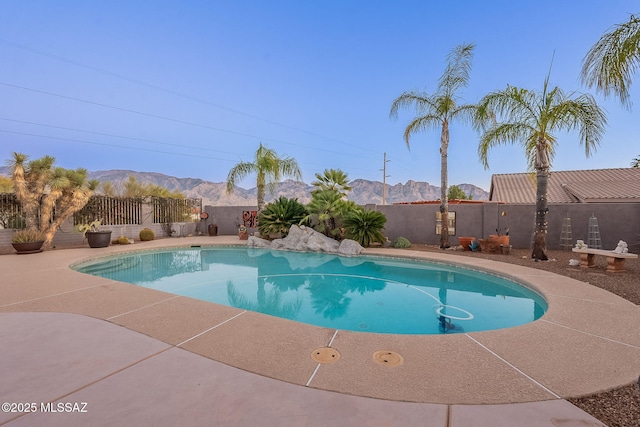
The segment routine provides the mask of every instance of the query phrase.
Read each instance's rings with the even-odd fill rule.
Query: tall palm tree
[[[547,260],[546,247],[547,223],[547,190],[549,173],[557,142],[555,131],[579,129],[580,143],[584,148],[587,157],[596,149],[604,132],[606,121],[605,113],[596,103],[591,95],[585,94],[572,98],[557,87],[549,89],[549,75],[547,75],[541,92],[528,90],[509,86],[504,90],[493,92],[482,98],[478,105],[477,120],[492,124],[486,128],[480,140],[478,151],[485,168],[489,167],[488,158],[489,150],[497,145],[518,142],[523,146],[530,168],[536,171],[537,184],[536,195],[535,235],[532,259]],[[495,122],[495,116],[503,118],[502,122]]]
[[[227,194],[231,194],[238,181],[251,174],[257,174],[257,199],[258,211],[263,210],[265,203],[265,188],[268,186],[271,193],[273,193],[277,184],[280,180],[282,176],[292,176],[298,181],[302,179],[302,173],[295,159],[288,157],[283,158],[279,157],[275,151],[264,146],[260,143],[253,162],[240,162],[231,169],[228,174],[226,186]]]
[[[398,114],[398,109],[414,107],[419,114],[407,126],[404,133],[404,140],[410,149],[410,138],[412,134],[432,128],[440,128],[441,182],[440,210],[442,222],[442,229],[440,243],[441,248],[450,248],[448,224],[448,201],[447,197],[448,183],[448,169],[449,123],[457,119],[472,122],[474,117],[475,105],[458,103],[458,91],[468,85],[474,46],[473,44],[461,44],[451,51],[447,58],[448,64],[445,71],[439,80],[436,92],[432,94],[417,91],[405,92],[393,101],[389,117],[396,118]]]
[[[640,67],[640,18],[631,14],[629,22],[618,25],[602,36],[588,52],[583,60],[583,67],[581,73],[582,81],[590,87],[595,87],[607,97],[613,92],[627,108],[631,105],[629,93],[629,89],[632,83],[632,76]]]

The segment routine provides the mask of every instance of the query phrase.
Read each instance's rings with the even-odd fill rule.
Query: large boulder
[[[250,247],[261,247],[279,250],[286,250],[310,252],[337,253],[343,255],[351,256],[360,254],[363,248],[356,242],[352,240],[343,240],[341,243],[318,232],[309,227],[303,226],[292,225],[287,236],[281,239],[276,239],[270,242],[267,240],[252,236],[250,236],[247,245]]]
[[[270,248],[272,243],[268,240],[264,239],[254,236],[249,236],[248,240],[247,241],[247,245],[248,247],[259,248]]]
[[[351,256],[359,255],[364,248],[357,242],[349,239],[344,239],[340,244],[338,249],[338,253],[342,255]]]

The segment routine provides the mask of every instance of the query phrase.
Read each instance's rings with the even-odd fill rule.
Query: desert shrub
[[[122,245],[126,245],[130,243],[128,238],[124,236],[120,236],[119,238],[115,240],[115,243],[118,244]]]
[[[393,240],[392,245],[395,248],[407,248],[411,247],[411,243],[407,238],[400,236]]]
[[[139,236],[140,240],[143,241],[149,241],[154,240],[155,236],[154,231],[148,228],[145,228],[140,231]]]
[[[387,240],[382,232],[387,220],[385,215],[378,211],[369,210],[357,208],[350,211],[345,215],[344,220],[345,238],[354,240],[361,244],[363,247],[367,247],[376,242],[383,243]]]
[[[305,207],[295,199],[291,199],[281,196],[279,199],[266,205],[264,209],[260,212],[258,219],[258,228],[261,235],[265,236],[274,235],[280,233],[283,238],[287,235],[292,224],[298,224],[307,214]]]

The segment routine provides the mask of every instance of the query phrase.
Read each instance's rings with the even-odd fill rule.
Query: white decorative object
[[[628,247],[627,243],[621,240],[618,243],[617,247],[613,250],[613,252],[618,253],[628,253]]]
[[[587,249],[588,247],[588,245],[583,242],[585,241],[581,240],[577,240],[575,247],[575,248],[580,249]]]
[[[580,261],[576,259],[570,259],[569,261],[569,265],[574,267],[580,265]]]

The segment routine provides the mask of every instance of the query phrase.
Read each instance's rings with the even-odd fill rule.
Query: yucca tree
[[[544,82],[542,91],[533,91],[510,86],[503,90],[490,93],[481,99],[478,105],[477,120],[492,124],[487,126],[480,139],[478,150],[479,156],[485,167],[489,168],[488,155],[490,149],[498,145],[518,143],[522,145],[531,170],[535,170],[537,183],[536,194],[535,237],[532,258],[547,261],[546,246],[547,224],[547,191],[549,172],[557,144],[556,132],[578,129],[580,136],[580,145],[584,148],[587,158],[596,149],[604,132],[606,121],[605,113],[596,103],[595,99],[589,94],[584,94],[574,97],[568,96],[559,87],[549,88],[549,74]],[[495,122],[496,116],[503,121]]]
[[[87,170],[81,168],[74,170],[70,170],[62,168],[53,168],[54,158],[49,156],[27,162],[28,157],[20,153],[14,153],[11,163],[13,187],[17,198],[22,205],[25,216],[26,228],[38,230],[45,235],[45,248],[50,247],[55,233],[64,221],[85,206],[93,192],[99,183],[95,180],[87,181]]]
[[[347,174],[341,170],[331,169],[325,169],[323,174],[315,173],[316,180],[311,183],[318,190],[336,190],[342,197],[346,198],[348,194],[352,189],[348,182]]]
[[[612,93],[619,98],[623,105],[631,107],[629,89],[632,83],[632,76],[640,67],[640,18],[631,14],[629,21],[614,27],[600,38],[588,52],[583,60],[581,75],[582,81],[589,87],[594,87],[606,97]]]
[[[439,80],[436,92],[432,94],[417,91],[405,92],[393,101],[389,117],[396,118],[400,108],[414,108],[418,114],[407,126],[404,133],[405,144],[410,148],[410,137],[415,133],[433,128],[440,129],[441,183],[440,211],[442,218],[442,229],[440,241],[440,247],[444,249],[450,247],[448,225],[448,201],[447,197],[448,185],[448,164],[449,126],[455,119],[472,123],[476,106],[471,104],[460,104],[458,92],[468,85],[474,46],[473,44],[461,44],[450,52],[446,69]]]
[[[231,194],[237,182],[249,175],[256,174],[257,198],[258,211],[263,210],[265,203],[265,190],[267,186],[273,195],[277,184],[283,176],[291,176],[299,182],[302,178],[302,173],[295,159],[288,157],[280,158],[275,151],[264,146],[260,143],[253,162],[241,162],[237,164],[229,171],[227,179],[226,188],[227,194]]]

